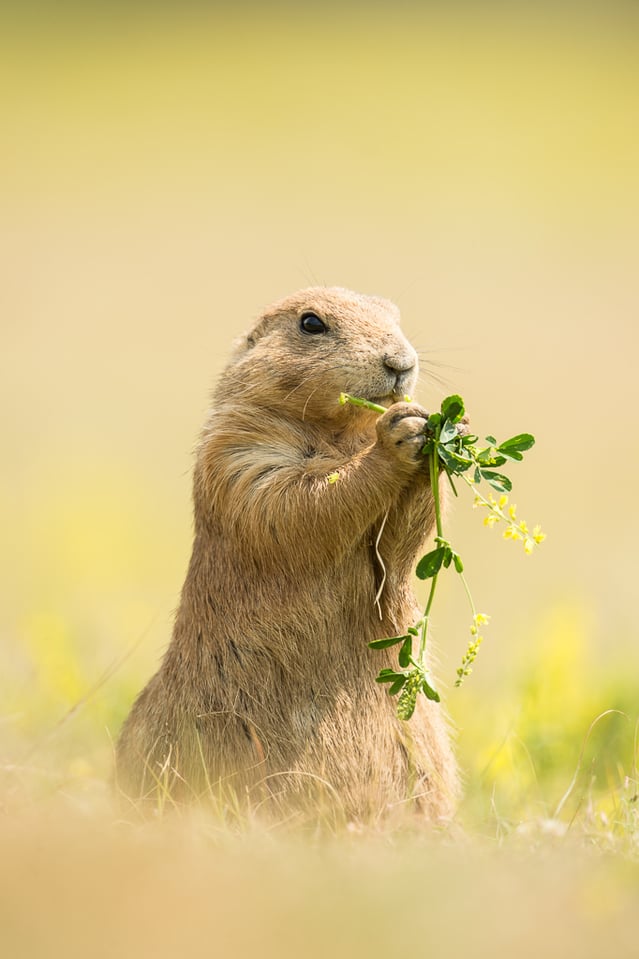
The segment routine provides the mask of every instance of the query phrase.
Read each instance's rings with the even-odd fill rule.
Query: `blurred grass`
[[[550,610],[520,667],[501,685],[476,684],[472,676],[461,690],[449,690],[447,700],[455,721],[466,795],[456,819],[468,831],[495,838],[538,826],[557,817],[556,828],[587,832],[633,851],[639,841],[632,809],[637,793],[638,723],[636,675],[627,673],[621,660],[593,669],[589,633],[581,610],[569,607]],[[144,677],[128,660],[99,663],[94,650],[56,616],[34,615],[26,621],[20,638],[21,662],[5,663],[1,693],[6,708],[3,733],[5,802],[16,810],[27,797],[53,798],[62,785],[81,795],[109,779],[112,761],[112,741]],[[16,683],[17,673],[31,682]],[[630,829],[625,836],[624,816]]]
[[[501,856],[476,846],[460,853],[423,838],[388,840],[350,836],[315,847],[261,833],[244,843],[221,841],[203,827],[152,829],[135,833],[112,827],[99,832],[83,823],[72,829],[47,830],[45,825],[26,822],[2,841],[13,872],[0,880],[1,937],[11,957],[36,956],[153,956],[234,954],[341,956],[433,952],[440,956],[479,955],[537,955],[541,940],[546,954],[554,958],[575,952],[589,959],[611,951],[632,954],[636,932],[637,873],[624,861],[608,862],[549,849],[543,861],[524,860],[514,851]],[[27,886],[32,894],[28,901],[20,893]],[[43,861],[40,851],[43,845],[51,852]]]
[[[639,830],[637,791],[638,652],[636,623],[637,453],[632,437],[635,384],[639,187],[639,36],[635,6],[462,4],[308,6],[135,5],[30,3],[3,7],[0,37],[0,252],[5,268],[0,291],[0,427],[2,434],[0,581],[0,945],[8,956],[210,953],[210,947],[316,954],[435,949],[438,953],[600,955],[634,948]],[[431,405],[452,388],[464,394],[479,430],[505,435],[529,428],[538,446],[515,481],[521,510],[550,534],[535,560],[513,557],[460,503],[450,519],[479,605],[494,616],[474,674],[461,690],[446,690],[467,785],[454,830],[442,836],[346,834],[305,840],[249,822],[239,837],[206,818],[137,825],[120,821],[109,800],[113,736],[166,645],[190,546],[189,453],[206,405],[206,392],[238,332],[273,297],[315,281],[335,282],[396,298],[424,360],[423,400]],[[448,587],[437,615],[442,679],[452,677],[466,640],[466,614]]]

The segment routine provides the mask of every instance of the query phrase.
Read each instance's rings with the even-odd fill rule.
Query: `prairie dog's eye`
[[[326,332],[327,327],[323,320],[318,315],[311,311],[304,312],[300,319],[300,328],[303,332],[311,334],[320,334]]]

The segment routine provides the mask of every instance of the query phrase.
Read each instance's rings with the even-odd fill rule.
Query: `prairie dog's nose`
[[[414,369],[416,365],[416,353],[411,349],[402,349],[395,352],[384,353],[383,360],[384,365],[391,371],[397,373],[407,373]]]

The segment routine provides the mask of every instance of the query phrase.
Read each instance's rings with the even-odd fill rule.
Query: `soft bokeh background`
[[[390,297],[400,305],[405,328],[423,355],[422,403],[434,407],[447,392],[461,392],[479,433],[534,432],[538,445],[513,475],[520,515],[546,529],[549,539],[533,558],[487,529],[465,502],[457,504],[451,523],[479,608],[493,615],[475,672],[463,689],[446,691],[468,784],[460,818],[467,828],[498,837],[518,824],[551,819],[574,774],[577,783],[557,817],[610,831],[636,820],[636,740],[639,699],[636,596],[637,466],[635,427],[639,217],[639,19],[632,4],[196,4],[25,4],[1,7],[0,64],[1,429],[0,518],[0,745],[5,809],[99,788],[110,775],[112,737],[166,644],[190,549],[190,453],[206,408],[207,394],[236,336],[269,301],[308,284],[337,284]],[[442,685],[451,681],[467,640],[467,611],[453,582],[438,596],[437,627]]]

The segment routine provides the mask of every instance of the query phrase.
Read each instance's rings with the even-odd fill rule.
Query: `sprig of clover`
[[[426,426],[426,440],[421,453],[428,457],[431,488],[434,497],[436,524],[435,548],[420,558],[415,571],[420,580],[430,580],[430,589],[423,616],[402,635],[369,641],[369,648],[380,650],[399,645],[398,668],[383,667],[376,678],[377,683],[389,685],[389,695],[398,696],[397,715],[401,720],[412,718],[419,693],[438,703],[441,697],[432,684],[426,662],[426,650],[431,613],[439,576],[443,570],[453,568],[459,576],[471,609],[470,640],[457,672],[455,686],[459,687],[470,673],[483,638],[481,628],[489,623],[490,616],[477,611],[465,576],[462,558],[444,535],[440,491],[440,474],[447,478],[456,496],[458,492],[452,477],[459,477],[475,492],[473,507],[487,509],[483,524],[488,527],[504,522],[504,539],[522,542],[525,554],[531,554],[546,537],[539,525],[530,530],[525,521],[517,518],[516,505],[509,503],[508,495],[512,489],[512,481],[500,470],[508,463],[519,462],[536,441],[530,433],[520,433],[500,443],[492,436],[485,437],[486,446],[479,447],[479,437],[459,429],[465,410],[463,399],[457,394],[444,398],[439,412],[429,415]],[[385,407],[343,392],[338,402],[364,407],[380,414],[387,412]],[[498,500],[491,491],[485,497],[479,488],[483,482],[500,495]]]

